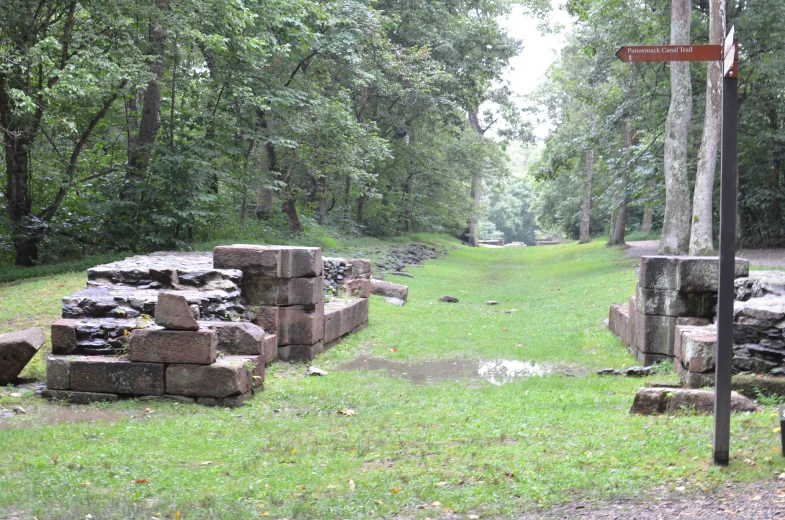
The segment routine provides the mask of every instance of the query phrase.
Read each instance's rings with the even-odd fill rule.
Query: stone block
[[[311,361],[324,352],[324,345],[322,341],[312,345],[289,345],[289,352],[287,361]]]
[[[279,346],[290,345],[312,345],[324,339],[324,303],[320,302],[311,308],[303,306],[280,307],[278,329],[277,333]]]
[[[200,397],[196,400],[197,404],[204,406],[231,408],[242,406],[243,403],[254,396],[254,391],[250,391],[243,394],[235,396],[219,398],[209,397]]]
[[[669,256],[642,256],[640,262],[638,286],[647,289],[674,290],[678,290],[678,274],[677,257]]]
[[[322,275],[323,269],[322,252],[321,248],[312,247],[275,246],[280,248],[280,266],[278,277],[285,278],[317,277]]]
[[[629,347],[633,345],[632,323],[629,312],[625,306],[620,304],[615,304],[611,306],[609,314],[609,328],[622,342],[625,346]]]
[[[779,321],[785,319],[785,298],[773,296],[768,297],[754,298],[742,303],[740,301],[741,312],[744,316],[758,320],[765,321]]]
[[[278,277],[281,261],[281,248],[277,246],[235,244],[228,246],[216,246],[213,251],[213,266],[218,269],[238,269],[243,271],[243,276],[249,273],[274,277]]]
[[[278,349],[277,359],[280,361],[284,362],[288,362],[289,360],[291,350],[290,346],[286,345],[288,346],[279,346]]]
[[[40,328],[32,328],[26,330],[0,334],[0,386],[4,386],[10,383],[15,379],[46,341],[44,333]]]
[[[682,339],[682,355],[681,362],[689,372],[696,373],[714,372],[717,353],[717,338],[716,333],[705,331],[699,331],[695,330],[684,335]]]
[[[211,330],[183,331],[136,329],[131,334],[129,345],[129,357],[132,362],[211,364],[216,360],[217,338],[216,332]]]
[[[635,329],[636,338],[635,339],[637,350],[646,354],[656,354],[673,357],[673,345],[676,322],[676,317],[648,315],[636,310]]]
[[[213,330],[216,332],[217,342],[216,347],[217,351],[232,355],[261,355],[264,351],[264,341],[265,335],[263,329],[253,323],[245,322],[200,322],[201,328],[205,330]]]
[[[87,405],[92,403],[101,402],[113,402],[118,401],[119,397],[115,394],[61,390],[47,390],[42,391],[42,397],[50,400],[67,402],[73,404]]]
[[[242,360],[245,366],[249,371],[252,385],[254,388],[262,386],[265,380],[266,367],[265,358],[261,354],[256,356],[225,356],[221,358],[223,361],[233,363]]]
[[[370,279],[372,272],[372,262],[368,259],[351,259],[347,262],[351,265],[351,271],[350,275],[352,279],[356,279],[361,278],[366,279]]]
[[[189,304],[184,296],[171,292],[159,292],[154,317],[156,324],[170,330],[196,331],[200,328],[190,309]]]
[[[718,288],[719,264],[719,257],[678,257],[678,289],[685,292],[717,292]],[[748,276],[749,272],[749,264],[748,260],[740,258],[736,258],[734,272],[735,278]]]
[[[357,278],[349,280],[343,284],[343,288],[349,297],[354,298],[368,298],[371,293],[371,283],[370,279]]]
[[[640,388],[635,396],[629,413],[634,414],[651,415],[662,414],[665,410],[666,393],[661,388]]]
[[[51,325],[51,342],[53,354],[64,355],[70,354],[76,351],[77,347],[77,339],[76,326],[79,320],[67,319],[60,319]]]
[[[266,334],[264,344],[264,349],[265,363],[270,364],[278,358],[278,341],[276,335]]]
[[[635,356],[637,361],[639,365],[646,367],[651,366],[657,363],[666,363],[670,362],[673,358],[667,355],[647,353],[646,352],[636,351]]]
[[[71,358],[67,356],[48,355],[46,359],[47,388],[51,390],[66,390],[70,389],[70,364]]]
[[[345,306],[344,302],[338,301],[325,303],[324,320],[324,342],[329,344],[342,336],[344,328],[342,323],[343,319],[343,312],[346,306]]]
[[[712,414],[714,409],[714,391],[710,390],[680,389],[671,393],[668,397],[666,403],[666,412],[673,412],[689,410],[696,412]],[[731,412],[752,412],[758,409],[751,400],[735,392],[731,392]]]
[[[352,300],[347,303],[342,320],[342,335],[345,335],[359,328],[363,325],[368,322],[368,311],[369,307],[368,300],[362,298],[360,299]]]
[[[674,332],[674,357],[679,360],[683,359],[684,355],[683,344],[684,346],[686,337],[692,334],[696,331],[713,333],[717,333],[714,328],[708,329],[704,326],[684,325],[677,322],[677,325]]]
[[[254,308],[253,316],[251,322],[262,328],[266,334],[277,334],[278,322],[278,306],[260,306]]]
[[[164,367],[162,363],[138,363],[124,359],[107,356],[86,356],[73,359],[70,364],[70,388],[75,391],[117,394],[142,395],[160,395],[164,393]]]
[[[371,293],[375,295],[397,298],[406,302],[408,298],[408,287],[403,285],[393,283],[375,279],[371,279]]]
[[[243,297],[248,305],[277,306],[304,305],[313,305],[323,300],[324,293],[323,280],[322,276],[306,278],[276,278],[260,275],[250,274],[243,277]]]
[[[209,365],[179,364],[172,364],[166,367],[166,393],[176,395],[220,398],[243,394],[252,390],[252,371],[246,366],[247,358],[240,356],[226,356]]]
[[[716,293],[699,293],[668,290],[649,289],[638,287],[637,291],[636,308],[640,308],[644,314],[681,317],[683,316],[708,318],[714,316],[717,299]]]

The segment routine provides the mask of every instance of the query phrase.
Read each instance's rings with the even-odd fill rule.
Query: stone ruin
[[[693,388],[713,385],[717,347],[716,325],[717,311],[718,257],[643,256],[640,260],[636,293],[624,304],[613,304],[610,309],[609,326],[641,364],[648,365],[658,361],[672,362],[686,387]],[[760,374],[785,375],[785,272],[771,271],[749,271],[749,261],[737,257],[735,267],[735,292],[733,342],[733,373],[751,372]]]
[[[235,406],[262,389],[266,365],[274,361],[312,360],[344,336],[364,328],[368,322],[368,298],[376,281],[371,280],[371,261],[364,259],[323,259],[320,248],[248,245],[217,246],[212,253],[159,253],[134,257],[88,269],[88,287],[63,299],[63,318],[52,325],[52,353],[47,359],[47,397],[81,403],[142,396],[225,406]]]

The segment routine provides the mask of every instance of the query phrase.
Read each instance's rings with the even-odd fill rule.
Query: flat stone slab
[[[216,360],[217,350],[217,334],[214,330],[178,331],[143,329],[136,329],[131,334],[128,354],[130,360],[136,362],[210,364]]]
[[[162,289],[199,288],[206,290],[220,289],[228,291],[237,290],[243,272],[233,269],[217,269],[213,267],[213,257],[212,253],[190,252],[158,252],[152,254],[129,257],[121,261],[101,265],[88,269],[88,284],[94,287],[99,286],[124,285],[141,288]]]
[[[163,291],[158,294],[158,298],[155,310],[155,323],[169,330],[176,330],[195,331],[199,329],[199,325],[193,316],[186,298],[182,295],[172,292],[167,292]]]
[[[43,330],[35,328],[25,330],[0,334],[0,386],[4,386],[12,382],[19,374],[38,351],[46,340]]]
[[[642,256],[640,261],[639,280],[639,286],[646,289],[672,290],[687,292],[716,292],[718,287],[719,257],[662,256]],[[735,269],[735,278],[749,276],[749,262],[742,258],[736,258]]]
[[[773,321],[779,321],[785,319],[785,297],[773,296],[767,296],[758,298],[752,298],[745,302],[736,302],[734,310],[746,316],[760,320]]]
[[[114,394],[60,390],[51,390],[47,389],[42,392],[42,397],[46,398],[50,400],[61,401],[67,402],[73,404],[81,404],[85,405],[100,402],[114,402],[119,400],[118,395]]]
[[[85,357],[76,357],[70,361],[70,389],[74,391],[100,393],[136,395],[160,395],[164,393],[164,365],[160,363],[146,363],[132,362],[126,359],[104,356],[87,356]]]
[[[689,389],[641,388],[636,395],[630,413],[648,415],[679,412],[680,411],[692,411],[703,413],[713,414],[714,400],[714,391]],[[731,392],[731,412],[750,412],[757,411],[756,405],[749,399],[735,392]]]
[[[227,246],[216,246],[213,251],[213,266],[218,269],[234,269],[244,271],[242,272],[278,277],[281,253],[280,247],[246,244],[235,244]]]
[[[252,390],[253,386],[253,371],[257,367],[250,365],[246,357],[227,356],[210,365],[172,364],[166,367],[166,393],[175,395],[220,398],[243,394]]]

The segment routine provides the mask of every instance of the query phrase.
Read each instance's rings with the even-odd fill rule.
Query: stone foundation
[[[181,399],[207,405],[236,406],[263,388],[265,366],[276,359],[287,361],[311,360],[344,336],[368,324],[368,297],[371,291],[371,263],[365,259],[322,259],[321,249],[280,246],[235,245],[217,247],[213,253],[163,253],[131,258],[89,269],[88,288],[63,299],[63,318],[52,325],[53,353],[47,359],[47,397],[82,403],[130,397]],[[166,294],[166,304],[158,305],[159,294]],[[329,284],[325,284],[324,272],[331,275]],[[326,312],[325,293],[330,301]]]

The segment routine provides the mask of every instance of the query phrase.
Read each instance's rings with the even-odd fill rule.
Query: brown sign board
[[[619,59],[626,62],[652,62],[675,61],[722,61],[724,57],[722,45],[689,45],[630,46],[622,47],[616,54]]]

